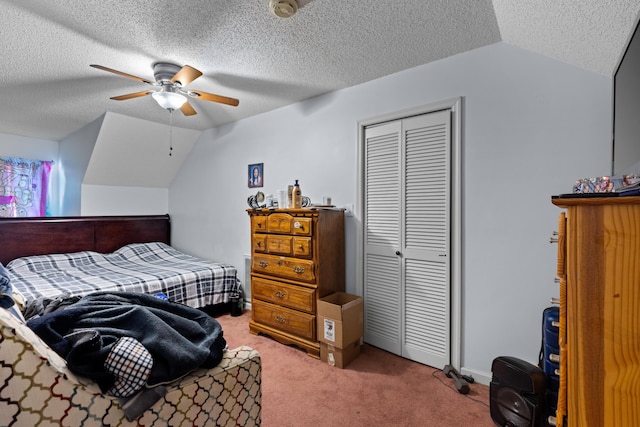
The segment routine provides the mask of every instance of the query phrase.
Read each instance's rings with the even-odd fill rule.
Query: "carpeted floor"
[[[489,427],[494,425],[489,412],[489,387],[475,383],[470,385],[471,389],[468,395],[462,395],[455,390],[452,380],[443,375],[441,371],[397,356],[369,345],[363,346],[360,356],[344,369],[335,368],[309,356],[302,350],[281,344],[270,338],[250,334],[248,324],[251,314],[248,310],[241,316],[220,315],[216,317],[222,326],[226,340],[231,348],[247,344],[260,352],[262,360],[262,425],[266,427],[311,426],[331,427],[336,426],[436,426],[440,427],[455,426]]]

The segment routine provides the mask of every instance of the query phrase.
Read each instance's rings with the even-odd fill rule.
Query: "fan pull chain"
[[[172,127],[173,109],[170,109],[170,139],[169,141],[170,143],[169,155],[171,158],[173,149],[172,144]]]

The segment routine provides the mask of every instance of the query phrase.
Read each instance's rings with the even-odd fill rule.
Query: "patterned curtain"
[[[35,217],[48,215],[48,186],[52,162],[17,158],[5,157],[0,159],[0,217]]]

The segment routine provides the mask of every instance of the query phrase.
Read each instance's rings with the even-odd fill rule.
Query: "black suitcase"
[[[546,416],[555,416],[557,406],[559,383],[558,368],[559,370],[559,356],[560,352],[559,345],[559,329],[558,325],[559,321],[559,306],[547,307],[543,312],[542,343],[539,359],[539,367],[544,371],[547,376],[547,389],[545,401],[546,403],[545,412]]]

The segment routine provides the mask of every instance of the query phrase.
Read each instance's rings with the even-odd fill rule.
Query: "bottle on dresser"
[[[296,208],[301,208],[302,206],[302,195],[300,186],[297,179],[296,179],[292,190],[291,197],[292,204],[291,207]]]

